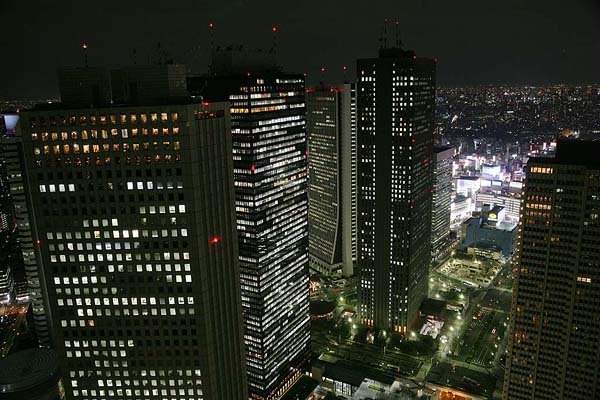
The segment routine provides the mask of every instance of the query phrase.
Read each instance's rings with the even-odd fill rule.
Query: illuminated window
[[[157,113],[151,113],[151,120],[152,122],[156,122],[158,119]]]
[[[168,114],[166,112],[162,112],[164,113],[161,113],[161,121],[166,122],[164,121],[168,121]]]

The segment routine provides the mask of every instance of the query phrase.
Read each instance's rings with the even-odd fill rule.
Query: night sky
[[[594,0],[301,0],[218,0],[154,1],[122,0],[118,1],[68,0],[0,0],[0,98],[33,99],[58,96],[55,71],[61,65],[83,65],[81,43],[88,42],[89,64],[113,67],[131,63],[134,47],[139,65],[156,56],[158,42],[178,62],[187,63],[194,72],[205,72],[210,46],[208,23],[213,20],[216,26],[214,34],[216,45],[243,44],[249,47],[269,48],[273,42],[271,26],[278,25],[279,62],[290,72],[306,72],[310,82],[343,80],[343,65],[349,66],[348,74],[352,77],[356,58],[375,56],[378,45],[378,38],[385,16],[392,21],[399,20],[404,44],[421,55],[439,59],[438,81],[448,85],[494,83],[600,82],[600,0]],[[390,40],[394,41],[394,28],[390,22]],[[321,66],[328,68],[324,74],[318,72]]]

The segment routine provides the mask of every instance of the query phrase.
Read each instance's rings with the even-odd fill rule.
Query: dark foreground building
[[[309,313],[307,156],[304,75],[282,73],[270,60],[267,54],[243,53],[231,49],[214,54],[212,76],[196,79],[193,90],[201,93],[205,101],[229,101],[231,105],[231,135],[233,139],[233,157],[242,296],[249,391],[253,399],[278,399],[301,375],[301,368],[309,353],[310,318]]]
[[[0,360],[0,399],[7,400],[65,400],[65,392],[61,378],[62,374],[58,355],[54,350],[49,349],[35,348],[14,353]]]
[[[144,105],[144,98],[136,97],[136,105],[102,106],[74,108],[78,97],[68,102],[71,106],[27,111],[22,114],[20,134],[25,166],[25,183],[34,249],[44,296],[50,337],[63,363],[65,389],[69,399],[247,399],[243,352],[238,257],[234,210],[233,173],[228,103],[204,104],[174,100],[165,95],[162,102],[156,97]],[[145,75],[138,74],[136,79],[143,80]]]
[[[525,188],[521,213],[521,229],[518,248],[517,276],[514,290],[504,393],[505,400],[596,399],[600,397],[600,261],[600,147],[599,142],[559,141],[555,158],[533,158],[527,163]]]
[[[378,58],[357,60],[357,115],[358,247],[357,265],[359,277],[358,312],[361,323],[405,334],[418,312],[421,302],[428,294],[428,270],[431,253],[431,217],[433,178],[433,142],[435,95],[435,60],[416,57],[415,53],[397,48],[382,48]]]

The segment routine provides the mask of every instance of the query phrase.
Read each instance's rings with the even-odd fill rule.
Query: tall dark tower
[[[230,49],[215,53],[212,66],[212,76],[191,81],[191,86],[197,86],[206,101],[230,101],[232,125],[234,173],[243,310],[249,391],[252,399],[278,399],[301,375],[301,368],[309,353],[310,322],[309,315],[307,159],[305,95],[304,75],[282,73],[273,63],[272,54],[245,51],[241,49]]]
[[[435,99],[435,60],[416,57],[415,53],[397,48],[381,48],[378,58],[357,60],[357,126],[358,236],[359,312],[360,320],[367,325],[402,333],[407,331],[427,293],[431,243],[431,219],[433,172],[432,158]]]
[[[600,397],[600,266],[600,163],[598,157],[600,146],[599,142],[573,141],[558,141],[555,158],[533,158],[528,161],[521,216],[517,263],[517,274],[513,297],[504,393],[505,400],[596,399]]]

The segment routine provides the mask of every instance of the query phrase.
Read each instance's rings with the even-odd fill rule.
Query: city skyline
[[[7,57],[0,65],[0,377],[0,398],[36,400],[585,400],[600,395],[600,239],[600,82],[600,65],[600,2],[575,0],[567,8],[557,0],[439,3],[430,0],[401,4],[391,2],[295,2],[225,0],[218,2],[39,2],[30,6],[10,0],[0,3],[0,42]]]
[[[13,77],[0,83],[2,98],[57,98],[55,71],[59,66],[83,66],[82,43],[88,43],[89,65],[120,65],[156,59],[158,43],[177,61],[189,65],[193,70],[202,71],[208,63],[211,40],[217,45],[244,44],[250,47],[269,48],[273,41],[271,27],[278,26],[279,61],[287,69],[309,73],[308,82],[317,83],[322,75],[331,81],[341,81],[345,75],[354,71],[353,59],[372,56],[385,18],[389,18],[391,39],[395,21],[399,21],[402,39],[410,48],[418,48],[421,55],[439,59],[439,80],[441,84],[584,82],[598,82],[594,72],[600,68],[600,34],[600,6],[592,0],[576,0],[566,9],[559,0],[524,2],[514,0],[484,7],[474,0],[457,3],[411,3],[400,5],[388,0],[371,4],[356,1],[344,3],[344,7],[313,1],[294,4],[284,15],[272,0],[256,5],[241,0],[210,3],[185,2],[176,7],[166,3],[142,8],[139,3],[104,2],[95,4],[65,1],[58,4],[41,2],[37,6],[40,16],[28,14],[24,4],[11,0],[0,5],[3,23],[0,27],[0,40],[10,61],[0,64],[0,75]],[[250,12],[256,12],[256,18],[244,18]],[[118,30],[104,29],[109,25],[120,26]],[[174,21],[178,28],[173,32],[169,21]],[[208,31],[211,22],[215,25],[213,35]],[[311,29],[327,23],[328,29]],[[38,63],[37,54],[48,62]],[[314,41],[320,42],[318,47],[310,47]],[[55,27],[69,25],[67,30]],[[320,67],[327,68],[321,76]],[[21,18],[22,13],[33,18]],[[577,21],[566,26],[566,21]]]

